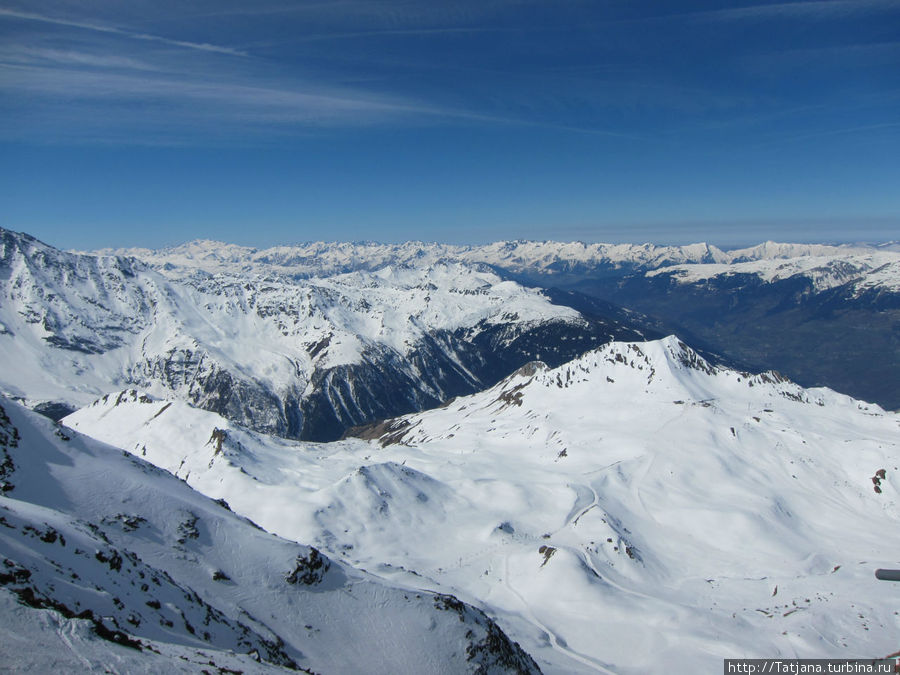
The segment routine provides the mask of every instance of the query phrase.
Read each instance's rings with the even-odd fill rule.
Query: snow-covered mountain
[[[643,672],[662,663],[679,672],[719,669],[722,657],[877,657],[896,651],[897,613],[871,572],[900,565],[891,537],[900,520],[900,417],[828,389],[806,389],[771,371],[755,375],[714,365],[674,337],[654,341],[649,320],[604,302],[564,291],[527,288],[514,279],[569,284],[691,328],[709,322],[714,332],[770,364],[793,337],[821,373],[835,364],[896,391],[899,253],[891,248],[772,244],[728,252],[704,244],[682,247],[505,242],[485,246],[318,244],[259,250],[202,241],[163,251],[65,253],[23,235],[0,229],[0,391],[56,419],[70,413],[59,426],[1,398],[0,433],[0,661],[22,668],[104,668],[143,672],[216,668],[249,672],[296,668],[330,672]],[[346,428],[382,419],[332,443]]]
[[[900,254],[886,247],[866,252],[807,256],[705,264],[676,265],[610,279],[593,279],[572,286],[579,291],[654,316],[696,346],[701,346],[755,369],[775,368],[807,386],[826,386],[895,409],[900,409],[900,261]]]
[[[538,667],[483,613],[449,595],[432,594],[410,585],[399,588],[323,555],[317,549],[276,538],[233,512],[224,501],[212,502],[169,474],[106,445],[63,428],[0,397],[0,560],[0,663],[15,672],[224,672],[447,673],[538,673]]]
[[[226,272],[234,274],[259,273],[305,278],[329,276],[360,270],[374,270],[386,266],[422,266],[451,262],[487,264],[525,278],[544,279],[545,283],[559,283],[560,277],[572,282],[572,277],[649,270],[673,265],[711,263],[723,264],[815,256],[841,256],[872,253],[873,249],[865,246],[765,243],[753,247],[724,251],[712,245],[700,243],[683,246],[658,246],[650,244],[617,244],[541,241],[507,241],[478,246],[464,246],[419,242],[384,244],[369,242],[317,242],[260,249],[206,240],[199,240],[176,246],[157,250],[144,248],[106,249],[96,252],[101,254],[136,257],[173,278],[188,276],[199,270],[212,274]]]
[[[881,657],[896,650],[897,608],[872,570],[900,564],[893,538],[899,519],[900,417],[826,389],[805,389],[772,372],[754,375],[713,366],[674,337],[654,342],[607,344],[555,369],[533,362],[485,392],[455,399],[442,408],[391,420],[358,432],[366,438],[321,445],[270,439],[178,401],[155,400],[136,391],[107,397],[65,419],[64,423],[170,470],[209,496],[226,499],[235,511],[288,538],[309,542],[330,556],[366,568],[391,582],[449,592],[483,606],[548,672],[643,672],[662,663],[677,673],[717,670],[725,657]]]
[[[797,277],[808,279],[811,283],[811,292],[817,293],[843,286],[855,297],[871,291],[886,293],[900,293],[900,255],[893,252],[868,252],[845,255],[810,255],[779,258],[742,260],[727,264],[716,263],[708,264],[675,265],[650,271],[647,276],[667,276],[679,284],[690,284],[743,275],[754,276],[764,283],[773,283]]]
[[[726,251],[705,243],[677,246],[536,241],[498,242],[481,246],[462,246],[417,242],[398,244],[318,242],[260,249],[204,240],[162,249],[105,249],[99,253],[137,258],[171,278],[180,279],[201,273],[270,274],[293,278],[327,277],[361,270],[370,271],[389,266],[422,268],[438,264],[483,264],[539,286],[573,287],[579,282],[588,288],[602,280],[608,286],[599,297],[612,297],[615,285],[634,283],[636,279],[661,279],[680,284],[716,283],[720,287],[730,280],[749,277],[767,285],[788,280],[808,282],[808,295],[841,287],[850,300],[870,293],[900,295],[900,252],[895,244],[875,245],[832,245],[765,242],[756,246]]]
[[[806,386],[828,386],[896,410],[900,406],[900,334],[894,329],[900,319],[900,254],[896,244],[841,246],[766,242],[752,247],[725,251],[710,245],[669,246],[515,241],[476,246],[455,246],[410,242],[402,244],[346,243],[314,243],[259,250],[203,240],[164,250],[131,249],[127,251],[174,280],[227,269],[236,274],[260,273],[299,278],[326,276],[389,265],[419,267],[442,263],[487,264],[507,278],[531,285],[575,291],[655,318],[657,336],[676,332],[696,346],[752,369],[778,369]]]
[[[454,263],[414,267],[385,267],[373,272],[352,272],[323,279],[302,280],[250,272],[238,275],[197,273],[172,280],[133,258],[64,253],[27,236],[0,229],[0,349],[7,365],[0,375],[0,389],[32,406],[71,410],[113,390],[134,385],[159,396],[175,396],[267,433],[319,440],[338,438],[347,427],[439,404],[450,397],[483,389],[534,357],[560,363],[597,344],[613,339],[639,339],[643,334],[616,318],[588,317],[551,301],[545,294],[502,279],[487,268]]]

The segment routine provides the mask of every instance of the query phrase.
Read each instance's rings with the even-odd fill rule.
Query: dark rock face
[[[47,417],[54,421],[58,421],[75,411],[75,407],[63,402],[55,402],[51,401],[36,405],[32,410]]]
[[[9,450],[17,448],[21,439],[19,431],[12,423],[4,408],[0,405],[0,494],[4,494],[13,490],[14,485],[11,479],[16,468]]]
[[[168,354],[135,364],[128,370],[127,379],[130,384],[142,388],[149,388],[155,383],[160,383],[170,390],[181,392],[184,399],[196,406],[219,414],[231,420],[260,432],[290,437],[297,437],[296,415],[291,415],[290,398],[284,401],[264,384],[254,380],[240,377],[223,368],[209,357],[203,350],[199,348],[195,350],[185,349],[171,350]]]
[[[457,613],[461,622],[467,619],[485,632],[479,636],[471,629],[467,635],[470,641],[466,651],[467,659],[472,665],[474,673],[485,674],[495,672],[507,672],[525,675],[538,675],[541,671],[536,662],[516,643],[511,641],[507,635],[492,620],[479,610],[465,604],[452,595],[438,594],[434,596],[434,607],[439,610]]]
[[[322,556],[317,549],[310,547],[309,552],[306,556],[297,556],[294,569],[290,573],[285,576],[285,581],[289,584],[293,585],[299,583],[304,585],[311,586],[321,583],[330,567],[330,562],[326,557]]]

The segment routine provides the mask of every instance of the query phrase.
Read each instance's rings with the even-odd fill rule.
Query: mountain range
[[[439,262],[484,263],[531,280],[554,277],[567,284],[581,276],[594,277],[606,274],[651,270],[681,264],[730,264],[769,260],[897,253],[898,246],[892,243],[878,246],[764,243],[756,246],[726,251],[705,243],[682,246],[659,246],[651,244],[615,244],[543,241],[503,241],[480,246],[465,246],[420,242],[407,242],[400,244],[382,244],[371,242],[317,242],[260,249],[207,240],[198,240],[177,246],[160,249],[133,248],[103,249],[92,253],[139,258],[164,273],[177,278],[199,270],[212,274],[223,272],[235,273],[260,272],[300,278],[323,277],[353,271],[379,269],[387,265],[426,266]]]
[[[770,243],[729,252],[704,244],[682,247],[510,241],[472,248],[430,244],[312,244],[263,250],[199,241],[167,250],[63,252],[26,235],[0,229],[0,601],[2,609],[0,660],[18,669],[102,669],[131,672],[327,672],[631,673],[660,666],[686,673],[719,669],[723,658],[880,657],[896,651],[897,612],[872,570],[900,566],[890,535],[899,520],[900,417],[892,411],[900,379],[900,253],[895,245],[843,247]]]
[[[0,376],[0,386],[7,394],[58,417],[112,390],[134,385],[159,396],[172,395],[266,433],[313,440],[335,440],[349,427],[439,404],[454,396],[479,391],[535,357],[558,365],[594,345],[614,339],[638,339],[656,332],[620,310],[610,309],[608,315],[580,312],[553,302],[547,294],[505,280],[483,266],[436,262],[424,267],[384,267],[374,272],[352,272],[320,279],[296,279],[259,273],[196,273],[172,279],[133,258],[61,252],[25,235],[0,230],[0,344],[10,364]]]
[[[611,307],[623,307],[642,314],[638,328],[651,329],[659,336],[673,332],[689,340],[693,346],[739,367],[756,370],[776,369],[806,386],[828,386],[896,410],[900,404],[900,244],[860,245],[789,244],[772,242],[726,251],[708,244],[672,246],[513,241],[477,246],[454,246],[416,242],[392,245],[368,243],[315,243],[259,249],[200,241],[161,250],[130,249],[105,252],[136,256],[164,274],[178,279],[201,272],[265,273],[300,278],[331,275],[356,270],[372,270],[386,265],[419,267],[439,263],[487,264],[500,275],[528,286],[574,292],[581,308],[586,294],[607,304],[601,314],[608,317]]]

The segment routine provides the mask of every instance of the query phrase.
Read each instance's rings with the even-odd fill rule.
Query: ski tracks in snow
[[[596,672],[612,674],[609,664],[605,664],[571,649],[561,638],[536,617],[529,603],[509,582],[509,554],[503,554],[503,577],[502,582],[504,586],[522,605],[521,613],[527,620],[546,634],[549,639],[553,649],[590,668]]]

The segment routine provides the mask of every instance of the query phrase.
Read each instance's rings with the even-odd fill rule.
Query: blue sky
[[[33,234],[59,247],[166,246],[201,237],[257,246],[313,240],[431,240],[465,244],[517,238],[624,242],[747,244],[763,241],[875,241],[900,238],[900,0],[816,0],[777,2],[578,0],[314,1],[0,0],[0,226]]]

